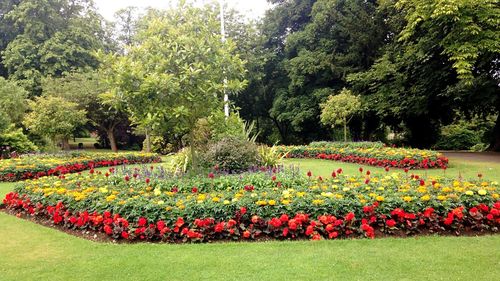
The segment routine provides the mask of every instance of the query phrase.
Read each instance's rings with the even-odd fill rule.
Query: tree
[[[27,92],[14,81],[5,80],[4,78],[0,77],[0,113],[4,116],[6,124],[12,123],[16,124],[20,124],[27,108],[26,104]]]
[[[60,97],[77,104],[79,109],[84,110],[87,114],[87,118],[90,122],[91,127],[105,132],[112,150],[116,152],[118,148],[116,136],[116,131],[119,125],[124,124],[128,124],[128,117],[125,112],[103,103],[100,96],[108,90],[105,83],[99,77],[98,72],[75,72],[69,73],[62,77],[58,78],[49,77],[44,79],[42,84],[43,88],[43,96],[49,96]]]
[[[244,72],[244,63],[235,52],[235,44],[230,40],[221,43],[217,9],[213,6],[198,8],[187,5],[183,5],[175,9],[167,10],[164,14],[150,17],[145,28],[137,34],[138,42],[132,46],[124,56],[109,56],[104,59],[107,69],[111,90],[108,95],[108,100],[124,105],[130,115],[132,121],[145,131],[147,137],[153,132],[161,136],[165,132],[172,134],[182,134],[189,132],[194,140],[193,129],[198,119],[208,116],[212,110],[222,107],[222,97],[224,90],[236,92],[244,87],[242,79]]]
[[[494,6],[493,1],[447,1],[446,5],[441,1],[407,0],[409,1],[384,1],[379,10],[385,17],[390,26],[387,43],[383,48],[380,56],[369,70],[356,73],[348,76],[354,91],[362,93],[367,102],[387,125],[407,129],[408,144],[417,147],[429,147],[436,142],[440,126],[450,124],[458,115],[463,116],[498,114],[500,110],[500,101],[498,93],[500,81],[498,74],[500,55],[498,45],[500,33],[498,26],[498,5]],[[500,149],[500,117],[497,123],[497,135],[492,147]]]
[[[36,96],[41,94],[41,78],[49,75],[60,76],[65,72],[91,67],[95,69],[98,65],[98,60],[93,53],[99,49],[106,49],[104,23],[101,16],[97,12],[91,0],[25,0],[13,5],[7,5],[6,14],[2,14],[2,22],[8,23],[13,32],[7,33],[7,43],[2,51],[2,63],[6,69],[9,78],[19,80],[30,94]]]
[[[344,88],[336,95],[330,95],[325,103],[320,104],[321,110],[321,122],[326,125],[330,125],[333,129],[337,125],[343,125],[344,129],[344,141],[347,141],[347,125],[353,115],[359,111],[361,107],[361,102],[359,97],[352,94],[351,91]]]
[[[61,141],[63,150],[69,149],[69,139],[76,127],[86,123],[85,113],[86,114],[85,110],[78,110],[78,104],[71,102],[59,97],[50,97],[36,97],[34,101],[29,101],[29,107],[31,111],[25,116],[24,124],[28,129],[40,135],[47,137],[55,143]]]

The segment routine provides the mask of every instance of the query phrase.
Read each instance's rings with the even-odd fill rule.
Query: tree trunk
[[[500,151],[500,113],[497,118],[493,133],[493,139],[491,144],[489,150],[496,151]]]
[[[151,143],[149,130],[146,129],[146,141],[145,139],[146,143],[146,152],[149,153],[151,152]]]
[[[65,150],[69,150],[70,148],[69,142],[69,138],[65,137],[61,140],[62,144],[62,149]]]
[[[347,142],[347,122],[345,117],[344,120],[344,142]]]
[[[191,158],[192,170],[196,173],[200,172],[199,171],[199,168],[198,161],[195,148],[194,142],[194,138],[195,134],[193,128],[190,133],[190,146]]]
[[[117,152],[118,150],[116,140],[114,133],[114,127],[112,127],[107,129],[106,130],[107,135],[111,148],[111,149],[113,152]]]

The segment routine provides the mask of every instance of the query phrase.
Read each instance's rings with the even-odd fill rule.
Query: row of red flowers
[[[162,161],[157,155],[149,155],[142,157],[135,156],[130,158],[124,157],[114,158],[112,157],[108,160],[84,161],[80,163],[70,163],[50,168],[48,167],[38,167],[37,169],[29,170],[8,171],[4,173],[0,172],[0,181],[6,181],[11,182],[30,179],[36,179],[44,176],[61,175],[72,173],[80,172],[82,171],[100,167],[108,167],[129,164],[135,164],[156,163]]]
[[[117,214],[113,214],[107,211],[100,213],[84,211],[70,211],[60,202],[54,206],[44,206],[39,203],[33,204],[28,197],[19,197],[18,193],[10,192],[3,201],[7,209],[20,215],[24,214],[39,218],[50,219],[54,225],[58,225],[69,229],[92,230],[98,232],[102,232],[115,239],[177,242],[250,239],[268,238],[285,239],[308,239],[317,240],[324,239],[374,237],[382,235],[411,235],[423,232],[438,233],[485,232],[497,232],[500,225],[500,200],[491,206],[483,204],[467,209],[462,206],[454,208],[443,213],[439,213],[432,208],[428,208],[422,213],[411,213],[399,208],[394,209],[388,215],[378,212],[378,202],[364,206],[359,218],[352,212],[342,215],[325,214],[315,218],[303,213],[292,214],[283,214],[278,217],[264,218],[247,213],[247,209],[243,207],[236,211],[234,217],[226,221],[218,221],[212,218],[200,218],[193,221],[186,221],[181,217],[170,220],[149,221],[141,216],[137,221],[131,222]]]
[[[333,154],[328,154],[322,153],[314,155],[310,155],[306,153],[302,156],[305,158],[311,157],[320,159],[324,159],[337,161],[353,163],[382,167],[412,168],[422,169],[433,168],[439,168],[446,169],[448,164],[448,159],[443,156],[438,157],[435,161],[427,158],[420,160],[410,158],[406,158],[399,160],[381,159],[351,155]]]

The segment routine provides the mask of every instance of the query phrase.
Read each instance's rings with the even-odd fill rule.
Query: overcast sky
[[[130,6],[133,6],[141,8],[154,7],[152,8],[164,9],[179,1],[176,0],[94,0],[99,11],[108,20],[113,20],[114,13],[120,9]],[[256,19],[263,16],[267,8],[270,7],[266,0],[223,0],[226,5],[236,9],[247,16],[247,17]],[[199,2],[210,2],[213,0],[196,0]]]

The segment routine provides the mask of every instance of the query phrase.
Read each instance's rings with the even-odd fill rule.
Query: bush
[[[283,154],[279,152],[276,146],[270,147],[266,145],[261,145],[263,146],[259,146],[258,150],[259,154],[260,165],[267,167],[277,167],[282,159],[288,154],[286,153]]]
[[[438,141],[435,146],[436,149],[453,150],[468,150],[473,146],[481,142],[481,135],[474,131],[469,129],[461,124],[451,124],[453,125],[446,126],[442,128],[441,135]]]
[[[164,137],[160,136],[154,136],[152,137],[151,138],[151,152],[157,153],[165,155],[171,153],[173,150],[173,145],[167,141]]]
[[[38,150],[37,146],[34,145],[23,132],[20,128],[17,129],[12,125],[0,135],[0,141],[1,145],[5,147],[8,153],[9,152],[23,153],[32,152]]]
[[[253,166],[258,165],[259,161],[258,162],[259,156],[257,147],[253,142],[236,137],[226,137],[218,141],[209,144],[206,152],[200,153],[200,161],[202,165],[207,168],[212,168],[216,166],[222,171],[233,172],[237,172],[245,170]]]
[[[191,152],[189,147],[187,147],[180,150],[180,151],[173,155],[170,165],[170,167],[173,173],[177,174],[178,173],[186,173],[191,166],[192,164],[192,159]]]

